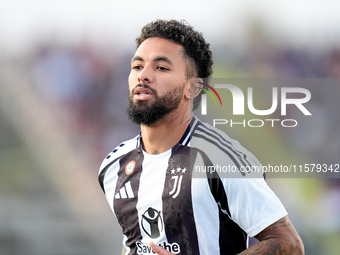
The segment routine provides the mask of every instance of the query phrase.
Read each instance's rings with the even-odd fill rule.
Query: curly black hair
[[[212,67],[213,63],[212,58],[212,53],[209,47],[211,45],[206,42],[202,34],[196,31],[186,21],[168,20],[170,21],[162,20],[156,20],[144,26],[140,36],[136,38],[137,48],[148,38],[156,37],[169,40],[179,44],[184,48],[184,57],[188,60],[187,79],[196,76],[202,78],[204,82],[208,82],[208,78],[212,76]],[[202,97],[200,95],[194,99],[193,109],[195,110],[198,106]]]

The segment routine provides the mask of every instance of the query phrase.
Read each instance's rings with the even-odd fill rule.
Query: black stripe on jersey
[[[219,206],[221,210],[219,211],[220,223],[220,233],[219,238],[220,250],[220,254],[238,254],[247,248],[247,239],[248,237],[244,230],[241,229],[231,218],[226,194],[221,179],[217,176],[212,177],[208,175],[208,180],[210,189],[213,196],[216,202]],[[214,174],[218,175],[217,173]]]
[[[236,157],[238,157],[245,167],[246,165],[250,166],[252,166],[251,165],[246,158],[246,155],[243,153],[233,148],[233,145],[227,140],[223,137],[217,132],[215,130],[211,129],[204,125],[200,125],[197,129],[212,137],[228,148],[231,152],[235,154]],[[207,130],[204,130],[205,129]]]
[[[120,159],[118,158],[114,160],[107,165],[100,173],[98,177],[98,180],[102,189],[105,195],[104,183],[103,185],[103,183],[105,175],[107,171],[110,167],[112,165],[118,160]]]
[[[169,159],[169,164],[167,170],[164,188],[162,196],[163,202],[163,213],[165,228],[165,233],[169,243],[178,243],[181,249],[180,254],[187,255],[199,254],[198,240],[195,221],[193,211],[191,187],[192,173],[193,166],[191,164],[191,160],[193,156],[191,148],[184,146],[179,146],[176,150],[172,150],[172,154]],[[172,197],[171,192],[175,188],[179,191],[178,195]],[[174,169],[179,171],[173,172]],[[180,229],[185,231],[177,231]]]
[[[230,219],[228,215],[225,214],[221,211],[219,211],[220,223],[220,236],[219,240],[220,250],[220,254],[230,254],[235,255],[240,253],[246,249],[247,247],[247,242],[248,236],[245,231],[240,228],[234,221]]]
[[[141,240],[141,234],[139,226],[138,213],[136,207],[138,199],[138,193],[140,178],[142,170],[141,168],[144,157],[142,151],[138,148],[121,157],[120,162],[120,168],[118,172],[118,178],[114,194],[121,194],[121,191],[126,191],[126,185],[129,181],[133,192],[133,197],[126,197],[114,198],[114,209],[118,222],[122,228],[123,234],[127,237],[126,244],[131,249],[129,254],[137,254],[136,242]],[[133,159],[135,162],[135,168],[131,174],[127,174],[125,170],[127,164],[129,164]]]
[[[216,202],[220,208],[221,209],[230,217],[231,217],[230,211],[229,209],[227,196],[222,182],[217,172],[207,172],[206,174],[211,192]],[[213,164],[205,152],[201,150],[196,149],[200,154],[203,160],[204,166],[212,166]]]
[[[209,185],[210,190],[217,204],[220,208],[219,212],[220,226],[219,242],[220,248],[220,254],[238,254],[247,248],[247,239],[248,237],[244,230],[243,230],[232,220],[229,208],[227,195],[224,188],[223,184],[217,172],[211,173],[207,173],[207,178]],[[200,151],[205,166],[212,166],[212,163],[204,152]]]

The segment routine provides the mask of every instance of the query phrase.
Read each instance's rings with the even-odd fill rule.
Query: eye
[[[168,68],[161,66],[157,67],[157,69],[161,71],[165,71],[170,70]]]
[[[134,65],[132,68],[132,69],[137,70],[141,70],[143,67],[140,65]]]

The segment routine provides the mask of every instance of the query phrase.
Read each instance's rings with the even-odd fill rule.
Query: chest
[[[147,210],[151,207],[159,211],[163,210],[168,205],[174,209],[184,203],[189,203],[191,198],[191,189],[192,167],[190,164],[190,155],[185,153],[173,153],[169,152],[163,155],[127,155],[127,157],[121,159],[118,172],[116,185],[114,193],[114,209],[117,216],[122,216],[136,210],[140,211]]]

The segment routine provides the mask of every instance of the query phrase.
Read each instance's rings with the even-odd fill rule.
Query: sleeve
[[[202,129],[209,131],[200,133],[201,138],[196,140],[196,143],[191,145],[195,146],[202,156],[205,166],[210,166],[212,170],[211,169],[208,175],[211,191],[216,201],[219,205],[222,211],[226,214],[246,232],[250,236],[255,236],[267,227],[288,214],[279,199],[269,187],[263,177],[261,169],[261,164],[253,154],[242,146],[239,142],[231,138],[220,130],[204,126]],[[251,171],[248,171],[248,166]],[[221,188],[222,184],[223,190]]]
[[[229,178],[227,179],[221,179],[227,195],[228,204],[231,218],[246,232],[251,236],[255,236],[267,227],[288,214],[281,202],[268,185],[263,178]]]

